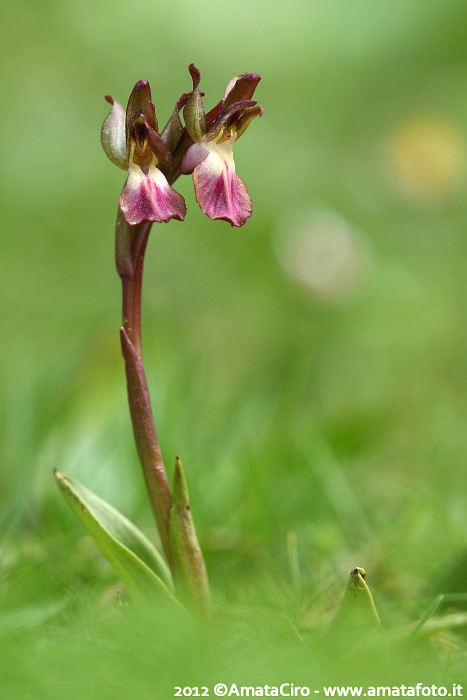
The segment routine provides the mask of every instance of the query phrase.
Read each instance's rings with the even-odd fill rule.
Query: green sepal
[[[113,106],[103,123],[101,131],[101,143],[104,151],[109,159],[120,168],[124,170],[128,170],[128,152],[125,129],[125,110],[121,104],[108,95],[104,98]]]
[[[236,138],[237,140],[243,134],[253,119],[257,116],[262,116],[263,112],[263,108],[258,105],[245,110],[241,116],[236,122],[235,126]]]
[[[206,128],[204,108],[201,95],[199,90],[194,90],[192,95],[183,109],[183,113],[186,126],[188,132],[193,141],[198,142],[202,140],[206,133]]]
[[[342,628],[351,631],[369,629],[377,627],[380,623],[379,616],[375,606],[371,592],[366,582],[366,574],[364,569],[356,566],[350,573],[344,597],[332,623],[333,628]]]
[[[179,605],[169,588],[171,584],[170,573],[158,552],[141,531],[119,512],[77,481],[54,470],[56,482],[65,500],[72,511],[87,531],[92,536],[102,553],[111,565],[136,602],[147,603],[150,599],[158,598],[179,606]]]
[[[172,506],[170,516],[170,539],[175,571],[175,581],[176,587],[182,598],[203,614],[208,614],[210,607],[209,585],[203,556],[197,538],[190,507],[188,491],[180,459],[177,456],[175,464]]]
[[[193,82],[193,90],[183,109],[183,113],[186,127],[189,134],[193,141],[200,142],[207,133],[204,107],[201,93],[198,87],[200,80],[200,73],[193,64],[190,64],[189,69]]]

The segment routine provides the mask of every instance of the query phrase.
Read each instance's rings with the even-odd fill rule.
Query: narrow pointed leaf
[[[197,538],[191,512],[187,487],[180,459],[177,456],[174,473],[173,502],[170,517],[170,528],[171,546],[175,569],[176,586],[182,597],[186,599],[202,613],[206,615],[209,611],[209,588],[207,574],[202,553]]]
[[[351,571],[342,603],[333,621],[331,626],[350,630],[361,630],[374,628],[379,625],[379,617],[369,588],[366,582],[366,574],[363,568],[357,567]]]
[[[62,495],[74,514],[94,540],[103,554],[112,566],[134,599],[139,602],[147,602],[148,598],[155,597],[178,605],[168,587],[170,576],[159,554],[147,539],[134,525],[115,509],[72,478],[55,471],[55,478]]]

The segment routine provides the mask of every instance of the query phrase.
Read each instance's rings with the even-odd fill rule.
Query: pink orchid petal
[[[184,174],[191,174],[195,168],[197,166],[209,155],[210,151],[209,147],[204,142],[196,142],[191,146],[190,146],[185,154],[181,163],[181,172]]]
[[[245,184],[236,174],[234,162],[229,151],[225,154],[222,149],[215,147],[193,171],[193,179],[196,199],[202,211],[212,219],[222,219],[230,222],[232,226],[241,227],[252,214],[252,203]]]
[[[186,207],[183,197],[170,187],[165,176],[158,168],[152,164],[147,175],[138,166],[133,165],[123,191],[119,198],[119,205],[125,219],[129,225],[137,225],[143,221],[166,222],[173,218],[183,221],[186,213]]]

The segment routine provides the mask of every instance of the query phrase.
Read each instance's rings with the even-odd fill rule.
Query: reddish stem
[[[150,229],[150,226],[137,232],[135,243],[135,250],[132,251],[132,269],[130,273],[121,275],[122,283],[122,287],[123,309],[122,307],[123,326],[139,357],[142,358],[141,335],[141,305],[142,283],[144,260]]]
[[[165,555],[172,570],[173,564],[169,533],[169,524],[172,499],[166,471],[159,442],[156,433],[142,357],[141,334],[141,299],[144,257],[151,225],[147,223],[131,227],[119,216],[117,223],[116,248],[117,269],[122,280],[123,312],[123,326],[121,330],[122,352],[125,362],[129,406],[135,439],[149,499],[159,532]]]

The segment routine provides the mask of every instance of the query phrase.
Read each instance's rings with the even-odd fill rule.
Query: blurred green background
[[[4,668],[11,697],[56,697],[51,687],[35,696],[26,681],[16,696],[18,669],[30,663],[31,679],[36,671],[27,645],[56,650],[78,616],[90,623],[115,576],[65,506],[52,480],[53,467],[80,480],[154,536],[131,432],[119,346],[120,288],[113,260],[113,234],[117,198],[125,177],[102,153],[98,135],[107,110],[104,93],[125,102],[137,78],[150,80],[160,124],[167,120],[179,95],[191,87],[187,66],[192,60],[200,68],[206,107],[216,104],[232,75],[251,70],[263,76],[255,96],[265,110],[235,147],[236,165],[252,196],[254,215],[241,230],[205,218],[196,205],[190,176],[176,182],[188,205],[187,220],[153,227],[146,262],[143,327],[145,359],[158,431],[168,466],[181,454],[189,482],[193,509],[216,600],[242,606],[288,596],[287,531],[296,532],[303,587],[302,614],[312,627],[315,613],[333,608],[331,591],[341,589],[351,566],[365,566],[382,612],[404,621],[435,592],[467,591],[466,428],[466,380],[465,265],[466,257],[467,7],[465,1],[294,0],[276,6],[264,1],[198,2],[6,0],[2,7],[3,167],[1,174],[2,246],[0,281],[2,298],[0,491],[1,561],[0,632],[16,635]]]

